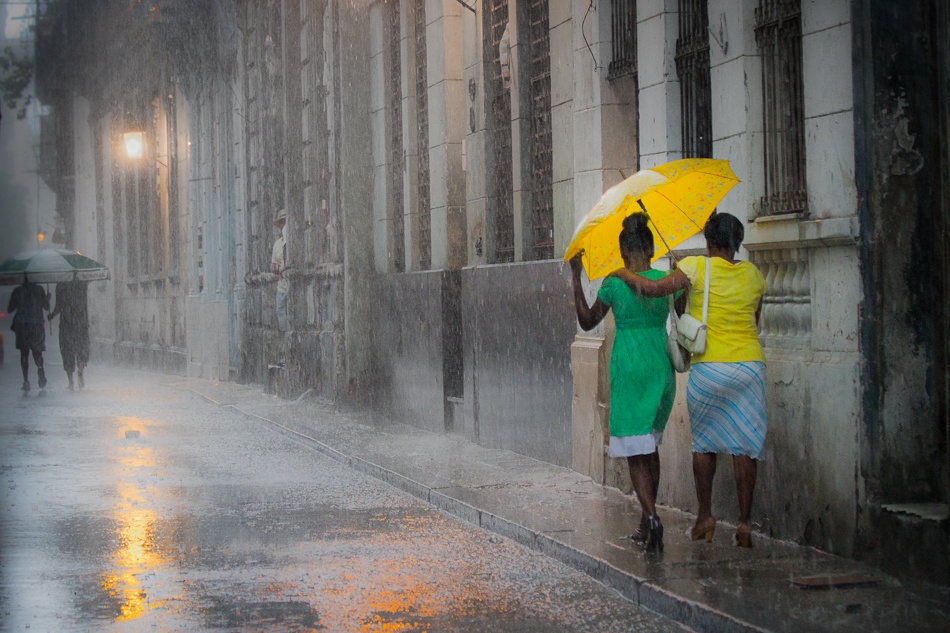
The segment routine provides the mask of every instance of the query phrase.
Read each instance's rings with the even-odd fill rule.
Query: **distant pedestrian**
[[[43,353],[45,349],[45,321],[42,313],[49,310],[49,296],[38,284],[27,281],[14,289],[9,299],[7,313],[15,313],[11,328],[15,332],[16,348],[20,350],[23,379],[22,391],[28,392],[31,388],[28,378],[29,366],[29,356],[31,351],[37,368],[38,385],[42,390],[47,384],[44,367]]]
[[[57,283],[55,293],[56,303],[54,308],[48,315],[49,320],[60,314],[59,340],[64,369],[68,376],[68,389],[74,389],[73,372],[77,373],[78,385],[80,389],[84,388],[84,369],[89,359],[89,350],[90,346],[87,299],[87,282],[77,281]]]
[[[667,333],[665,327],[669,312],[668,300],[645,298],[635,293],[619,279],[610,276],[604,280],[594,304],[589,308],[581,283],[582,253],[571,259],[576,313],[581,327],[588,331],[600,323],[610,310],[614,311],[616,334],[610,361],[610,429],[609,452],[611,457],[626,457],[632,485],[643,511],[639,528],[633,539],[642,543],[647,551],[663,551],[663,526],[655,509],[660,479],[660,461],[658,449],[675,398],[676,384],[674,371],[666,349]],[[654,252],[654,239],[645,214],[637,213],[625,218],[619,239],[624,268],[630,275],[647,279],[662,279],[667,273],[650,267]]]
[[[714,213],[704,227],[708,257],[685,257],[672,274],[656,282],[622,271],[613,274],[646,297],[661,297],[689,287],[689,313],[699,319],[702,313],[706,266],[710,267],[709,295],[706,346],[704,352],[692,356],[687,391],[687,401],[692,433],[693,469],[699,508],[697,519],[688,536],[693,540],[712,540],[716,525],[711,509],[713,481],[719,453],[732,454],[739,509],[739,518],[734,544],[751,548],[751,512],[758,460],[763,456],[767,422],[765,404],[765,357],[756,331],[766,286],[764,278],[753,263],[734,259],[745,235],[741,220],[729,214]]]
[[[278,231],[278,236],[275,240],[272,250],[271,271],[278,276],[276,291],[276,312],[279,330],[284,333],[290,331],[287,302],[290,286],[289,279],[286,275],[287,269],[287,236],[286,211],[281,208],[275,219],[275,225]]]

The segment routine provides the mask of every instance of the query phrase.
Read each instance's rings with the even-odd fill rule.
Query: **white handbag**
[[[688,314],[681,315],[676,325],[676,338],[678,344],[693,354],[702,354],[705,349],[707,325],[711,261],[709,257],[705,257],[705,277],[702,322]]]
[[[667,340],[667,351],[672,365],[676,372],[680,373],[684,373],[688,371],[690,366],[690,353],[679,344],[677,338],[677,332],[678,316],[675,310],[675,302],[672,293],[669,297],[669,309],[671,322],[671,326]]]

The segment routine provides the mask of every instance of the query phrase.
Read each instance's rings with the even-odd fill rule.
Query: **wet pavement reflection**
[[[444,515],[378,481],[362,475],[232,411],[163,385],[160,377],[92,366],[83,392],[68,392],[51,366],[49,388],[23,396],[17,389],[17,367],[0,365],[0,563],[0,631],[567,631],[682,630],[678,624],[640,609],[586,577],[538,553]]]

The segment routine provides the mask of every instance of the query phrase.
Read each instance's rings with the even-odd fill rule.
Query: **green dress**
[[[676,387],[675,374],[666,351],[667,330],[665,326],[669,311],[668,298],[647,298],[636,294],[620,279],[609,277],[603,282],[597,297],[613,310],[616,326],[616,332],[610,367],[611,402],[610,411],[610,435],[620,437],[650,434],[664,429],[674,401]],[[649,279],[661,279],[669,273],[652,269],[638,273]]]

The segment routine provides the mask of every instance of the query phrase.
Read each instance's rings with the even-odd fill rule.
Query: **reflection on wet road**
[[[19,394],[16,367],[0,366],[0,452],[2,577],[0,581],[0,631],[554,631],[682,630],[675,624],[637,609],[607,589],[545,557],[446,516],[384,484],[361,475],[231,411],[162,385],[163,378],[92,368],[86,392],[68,392],[54,380],[45,393]]]

